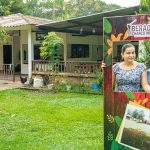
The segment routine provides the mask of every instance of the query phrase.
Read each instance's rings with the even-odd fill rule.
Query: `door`
[[[34,60],[40,60],[41,59],[40,54],[40,46],[42,45],[34,45]]]
[[[12,62],[12,45],[3,45],[3,63],[6,64],[11,64]]]

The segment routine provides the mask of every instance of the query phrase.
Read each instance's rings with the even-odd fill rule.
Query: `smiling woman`
[[[116,92],[117,91],[122,91],[139,92],[141,89],[141,84],[145,92],[150,92],[150,87],[148,84],[147,80],[146,67],[143,63],[138,63],[140,62],[135,61],[136,55],[135,50],[135,46],[129,43],[124,45],[123,44],[121,52],[122,62],[119,62],[113,65],[112,72],[112,76],[113,84],[117,85],[115,87]]]

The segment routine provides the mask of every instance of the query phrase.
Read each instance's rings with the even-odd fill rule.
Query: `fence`
[[[6,80],[15,82],[15,72],[14,65],[12,64],[1,64],[0,67],[0,80]]]
[[[64,62],[66,61],[53,62],[49,62],[45,60],[35,60],[33,61],[32,62],[32,71],[35,72],[39,72],[46,73],[50,71],[63,73],[67,72],[68,73],[73,73],[86,74],[95,73],[97,69],[100,69],[100,62],[94,61],[68,61]]]

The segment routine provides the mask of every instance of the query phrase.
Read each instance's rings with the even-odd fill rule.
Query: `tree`
[[[1,0],[0,3],[0,14],[1,16],[8,15],[14,13],[24,13],[26,8],[25,3],[24,5],[23,0]]]
[[[0,0],[0,14],[3,15],[8,15],[14,13],[21,13],[39,17],[41,17],[54,20],[62,20],[70,18],[75,17],[83,16],[95,13],[99,13],[99,12],[111,10],[120,8],[120,6],[112,4],[110,5],[108,5],[104,2],[100,0],[67,0],[69,1],[61,0],[26,0],[24,3],[24,0]]]
[[[59,51],[60,51],[62,47],[64,44],[64,43],[63,39],[58,36],[57,35],[55,32],[51,32],[46,36],[45,37],[45,38],[43,42],[41,47],[40,48],[40,56],[44,59],[48,59],[49,61],[48,66],[50,71],[53,71],[51,72],[55,71],[56,74],[56,71],[58,71],[59,67],[59,60],[58,60],[54,57],[57,56]],[[54,81],[55,83],[55,79],[56,77],[54,73],[52,84]]]
[[[104,11],[116,9],[121,7],[120,6],[111,4],[112,5],[108,5],[104,2],[100,0],[67,0],[69,1],[61,0],[45,0],[41,1],[37,0],[26,0],[26,4],[27,10],[25,13],[25,14],[34,15],[32,16],[42,17],[54,20],[62,20],[74,17],[84,16],[87,15]]]
[[[64,42],[62,38],[58,37],[56,33],[55,32],[51,32],[46,36],[45,37],[45,38],[43,42],[41,48],[40,46],[41,53],[40,51],[40,56],[44,59],[48,59],[53,61],[55,59],[54,56],[58,54],[58,52],[62,47],[64,44]]]
[[[104,2],[100,0],[74,0],[70,1],[66,3],[65,4],[65,13],[66,11],[69,15],[70,13],[70,17],[76,17],[89,15],[94,13],[98,13],[101,12],[115,9],[120,8],[120,6],[112,4],[110,5],[108,5]]]
[[[139,112],[137,118],[137,119],[142,120],[144,120],[144,117],[145,115],[143,110],[142,110],[140,111]]]
[[[137,109],[135,109],[132,114],[132,117],[136,119],[138,118],[139,112]]]
[[[127,115],[131,116],[132,115],[132,111],[129,109],[128,108]]]
[[[141,0],[140,5],[139,13],[142,14],[149,14],[150,12],[150,0]],[[146,41],[144,41],[145,49],[146,53],[145,53],[143,61],[146,62],[150,62],[150,41],[148,40]]]
[[[141,0],[140,3],[140,7],[139,11],[142,15],[142,13],[145,13],[149,14],[150,12],[150,1],[148,0]]]
[[[11,2],[10,12],[11,14],[14,13],[25,13],[26,9],[26,5],[24,4],[23,0],[10,0]]]
[[[0,29],[0,42],[5,42],[8,37],[8,35],[6,31],[1,28]]]
[[[42,6],[42,2],[41,2],[38,0],[27,0],[25,4],[26,6],[26,8],[27,12],[26,10],[25,14],[33,16],[42,17],[44,17],[43,10],[42,12],[43,7]]]
[[[1,0],[0,3],[0,14],[1,16],[10,14],[10,5],[9,0]]]

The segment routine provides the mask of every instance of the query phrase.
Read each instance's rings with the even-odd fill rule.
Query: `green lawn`
[[[44,93],[27,91],[17,89],[19,90],[14,90],[0,91],[0,150],[59,150],[98,150],[103,150],[103,97],[98,95],[83,94],[69,93]]]

